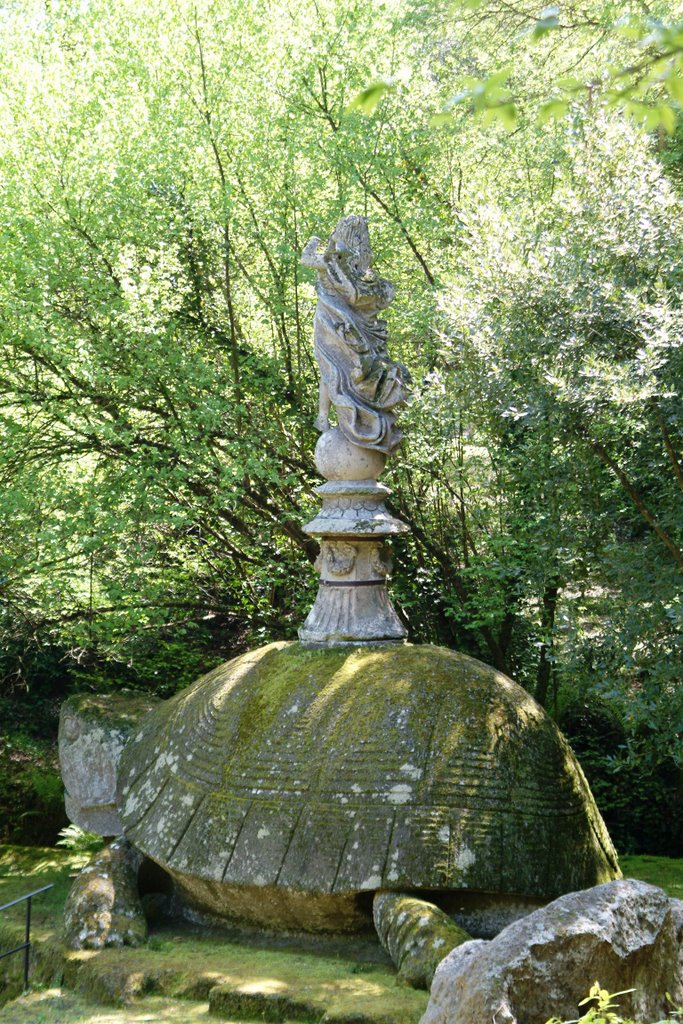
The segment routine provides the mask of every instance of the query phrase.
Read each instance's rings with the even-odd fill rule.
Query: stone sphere
[[[180,900],[195,911],[274,928],[345,931],[369,926],[372,894],[378,890],[428,894],[473,934],[492,935],[517,915],[561,894],[619,877],[616,855],[577,761],[553,722],[521,687],[483,663],[443,648],[392,644],[309,649],[297,643],[276,642],[231,660],[149,713],[124,749],[118,776],[124,833],[135,846],[172,874]]]
[[[338,427],[322,433],[317,443],[315,451],[316,466],[321,475],[328,480],[354,481],[359,480],[376,480],[384,469],[386,461],[386,455],[380,451],[363,448],[349,441]]]

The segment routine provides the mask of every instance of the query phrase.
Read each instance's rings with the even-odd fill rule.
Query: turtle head
[[[127,693],[96,695],[88,693],[73,695],[64,702],[61,708],[59,730],[59,756],[62,779],[65,787],[65,806],[67,815],[72,822],[85,829],[105,836],[121,834],[122,830],[116,803],[116,786],[119,760],[127,739],[139,721],[159,700],[155,698]]]

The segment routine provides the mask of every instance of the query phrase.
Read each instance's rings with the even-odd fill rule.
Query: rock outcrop
[[[567,1020],[581,1015],[578,1005],[596,979],[610,992],[635,990],[618,998],[621,1015],[641,1021],[662,1020],[670,1008],[665,995],[668,991],[676,1003],[683,997],[680,954],[681,906],[659,888],[631,879],[612,882],[563,896],[508,927],[490,942],[474,941],[455,948],[438,966],[432,986],[430,1002],[420,1024],[480,1024],[493,1020],[498,1024],[543,1024],[554,1016]]]

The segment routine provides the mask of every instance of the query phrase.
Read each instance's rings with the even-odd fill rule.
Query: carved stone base
[[[299,632],[299,639],[304,643],[329,644],[388,641],[402,641],[407,634],[390,601],[385,578],[374,579],[338,580],[322,579],[314,605]],[[367,564],[373,561],[381,562],[380,545],[377,541],[359,541],[353,546],[345,542],[335,542],[325,541],[323,545],[323,562],[330,561],[340,544],[345,548],[354,548],[358,550],[358,561]]]
[[[336,480],[329,481],[316,491],[323,499],[323,507],[315,519],[304,527],[307,534],[321,538],[321,551],[316,566],[322,577],[315,603],[298,634],[301,642],[319,645],[403,641],[407,633],[391,604],[385,580],[391,569],[391,562],[385,538],[409,529],[404,523],[389,514],[384,504],[391,490],[373,480]]]

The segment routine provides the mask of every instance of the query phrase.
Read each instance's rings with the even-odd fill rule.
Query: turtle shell
[[[429,646],[387,645],[308,649],[297,643],[274,643],[227,662],[148,714],[126,745],[118,774],[121,816],[127,838],[173,875],[184,902],[206,912],[275,926],[338,930],[354,928],[367,920],[367,894],[379,890],[485,894],[501,899],[542,902],[619,876],[616,855],[577,761],[553,722],[522,688],[489,666],[453,651]]]

